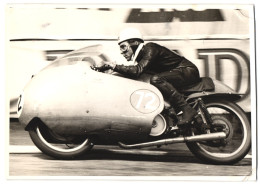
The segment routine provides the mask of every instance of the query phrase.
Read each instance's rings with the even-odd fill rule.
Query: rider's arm
[[[135,78],[139,77],[143,72],[150,64],[153,59],[157,54],[158,53],[156,49],[152,47],[146,47],[144,51],[143,57],[137,65],[126,66],[122,65],[116,65],[114,69],[114,71],[118,72],[125,75],[128,75]]]

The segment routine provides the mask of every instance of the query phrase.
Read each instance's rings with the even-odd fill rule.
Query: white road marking
[[[20,154],[37,153],[42,153],[36,146],[22,145],[10,145],[8,148],[9,153],[12,154]],[[132,150],[114,149],[106,149],[109,151],[121,153],[130,154],[150,155],[166,155],[170,152],[164,151],[159,151],[159,148],[158,151],[152,150],[136,149]],[[245,156],[245,158],[250,159],[252,159],[252,155],[250,154],[249,154]]]
[[[252,155],[248,154],[244,157],[247,158],[251,158],[252,160]]]
[[[165,155],[169,153],[170,152],[162,151],[154,151],[154,150],[152,151],[140,149],[141,150],[136,149],[138,150],[134,149],[136,150],[122,150],[124,149],[120,150],[114,149],[109,149],[109,151],[122,153],[129,154],[134,154],[149,155]]]

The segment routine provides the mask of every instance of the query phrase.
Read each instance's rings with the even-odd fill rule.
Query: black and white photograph
[[[60,3],[19,4],[13,3],[5,4],[5,100],[6,106],[4,127],[6,141],[5,146],[5,174],[7,179],[93,179],[110,180],[114,179],[125,180],[210,181],[255,181],[257,171],[256,140],[257,136],[256,101],[255,13],[253,4],[160,4],[155,4],[79,4],[75,3],[65,4]]]

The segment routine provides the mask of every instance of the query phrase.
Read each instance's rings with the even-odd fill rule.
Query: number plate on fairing
[[[158,95],[153,92],[149,90],[143,89],[139,90],[138,90],[133,93],[132,94],[130,99],[131,103],[132,106],[138,111],[142,113],[149,113],[153,112],[158,109],[158,108],[160,105],[160,100],[158,96]]]
[[[17,111],[18,117],[20,117],[23,107],[24,103],[23,92],[22,92],[19,97],[17,104]]]

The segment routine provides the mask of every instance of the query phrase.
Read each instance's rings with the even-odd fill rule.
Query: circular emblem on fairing
[[[131,106],[132,104],[133,108],[142,113],[150,113],[155,111],[160,105],[160,100],[158,96],[158,95],[153,92],[149,90],[143,89],[139,89],[141,90],[138,90],[133,93],[132,94],[130,98]]]

